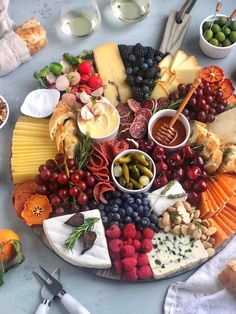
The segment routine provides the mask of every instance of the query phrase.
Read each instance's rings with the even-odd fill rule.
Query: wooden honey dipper
[[[173,141],[176,137],[177,133],[176,129],[173,127],[183,110],[187,104],[193,93],[199,85],[201,83],[201,79],[197,77],[193,83],[191,88],[184,99],[182,103],[169,123],[170,124],[164,123],[158,130],[156,136],[156,140],[162,144],[166,145]]]

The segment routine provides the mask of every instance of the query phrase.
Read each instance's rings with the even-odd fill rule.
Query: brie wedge
[[[106,269],[111,267],[111,262],[108,250],[105,234],[104,228],[101,220],[100,211],[96,209],[84,212],[83,211],[84,218],[93,218],[97,217],[100,218],[98,222],[96,222],[92,230],[96,232],[97,237],[92,248],[87,251],[81,256],[82,246],[81,240],[77,241],[73,250],[67,250],[64,248],[64,244],[67,239],[74,228],[64,223],[66,221],[73,215],[66,215],[44,220],[43,224],[43,228],[47,238],[51,246],[56,253],[62,258],[68,262],[73,265],[82,267],[102,269]]]

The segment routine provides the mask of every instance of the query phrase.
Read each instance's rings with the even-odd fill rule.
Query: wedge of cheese
[[[185,84],[189,84],[193,83],[194,80],[199,77],[201,72],[201,68],[200,66],[192,67],[183,67],[180,65],[179,67],[175,68],[175,72],[179,79]]]
[[[165,81],[165,82],[169,81],[172,76],[173,75],[169,69],[166,68],[165,67],[161,76],[160,81]]]
[[[183,51],[182,50],[178,50],[173,57],[173,59],[170,69],[173,73],[175,69],[175,68],[186,60],[188,59],[188,55]]]
[[[168,97],[169,95],[168,91],[158,82],[155,86],[152,92],[151,97],[152,98],[158,99],[162,97]]]
[[[120,103],[126,103],[128,99],[132,97],[131,90],[125,81],[126,79],[126,75],[125,68],[120,55],[118,47],[116,43],[107,43],[97,47],[93,50],[96,67],[105,87],[104,92],[105,97],[109,99],[114,106],[116,106]]]
[[[162,69],[162,68],[166,68],[170,69],[173,59],[172,55],[170,54],[166,56],[158,65],[158,67]]]
[[[199,65],[196,58],[193,56],[191,56],[186,59],[186,60],[175,67],[174,71],[180,67],[185,68],[189,67],[190,68],[194,67],[198,67]]]

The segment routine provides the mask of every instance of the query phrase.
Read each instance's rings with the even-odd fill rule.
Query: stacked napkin
[[[236,259],[236,236],[230,242],[223,250],[204,265],[185,282],[178,282],[170,286],[167,293],[164,308],[164,313],[169,314],[236,314],[236,295],[229,291],[223,288],[217,280],[218,275],[226,266],[229,260]]]

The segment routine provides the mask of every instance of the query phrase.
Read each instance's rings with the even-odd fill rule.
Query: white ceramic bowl
[[[203,26],[204,22],[208,21],[212,21],[214,15],[209,15],[211,16],[206,17],[202,22],[199,29],[200,33],[200,48],[204,54],[211,58],[216,58],[216,59],[220,58],[224,58],[227,57],[236,45],[236,42],[233,44],[229,46],[225,47],[218,47],[210,44],[203,36]],[[217,13],[216,18],[221,17],[227,17],[226,15],[218,14]]]
[[[164,109],[157,112],[153,115],[149,121],[148,126],[148,135],[149,139],[153,140],[156,144],[163,147],[169,152],[173,152],[183,147],[186,143],[190,135],[190,125],[186,117],[182,114],[180,114],[179,120],[181,121],[185,128],[186,133],[186,137],[184,141],[178,145],[174,146],[167,146],[160,143],[156,141],[152,135],[152,128],[155,121],[164,116],[169,116],[173,117],[176,112],[176,110],[170,109]]]
[[[152,185],[156,175],[156,169],[155,164],[153,160],[149,155],[144,152],[140,150],[134,149],[130,149],[126,150],[117,155],[113,161],[111,167],[111,172],[112,178],[117,187],[120,191],[132,194],[148,192]],[[136,153],[134,152],[142,153],[147,159],[151,161],[153,168],[153,177],[150,181],[149,184],[141,189],[137,190],[131,190],[126,188],[119,184],[119,183],[114,175],[113,170],[115,161],[121,157],[125,156],[130,153]]]
[[[92,137],[91,135],[91,138],[93,141],[94,142],[100,143],[106,141],[112,140],[116,138],[117,136],[120,124],[120,116],[116,108],[111,104],[108,105],[113,107],[113,108],[116,112],[118,117],[118,121],[117,125],[111,133],[105,136],[101,137]],[[78,116],[77,123],[79,128],[82,133],[84,132],[82,131],[80,126],[79,115]]]
[[[6,118],[2,124],[0,125],[0,129],[2,129],[6,123],[9,117],[9,106],[7,102],[4,97],[0,95],[0,100],[1,98],[6,105],[7,109],[7,114]]]

